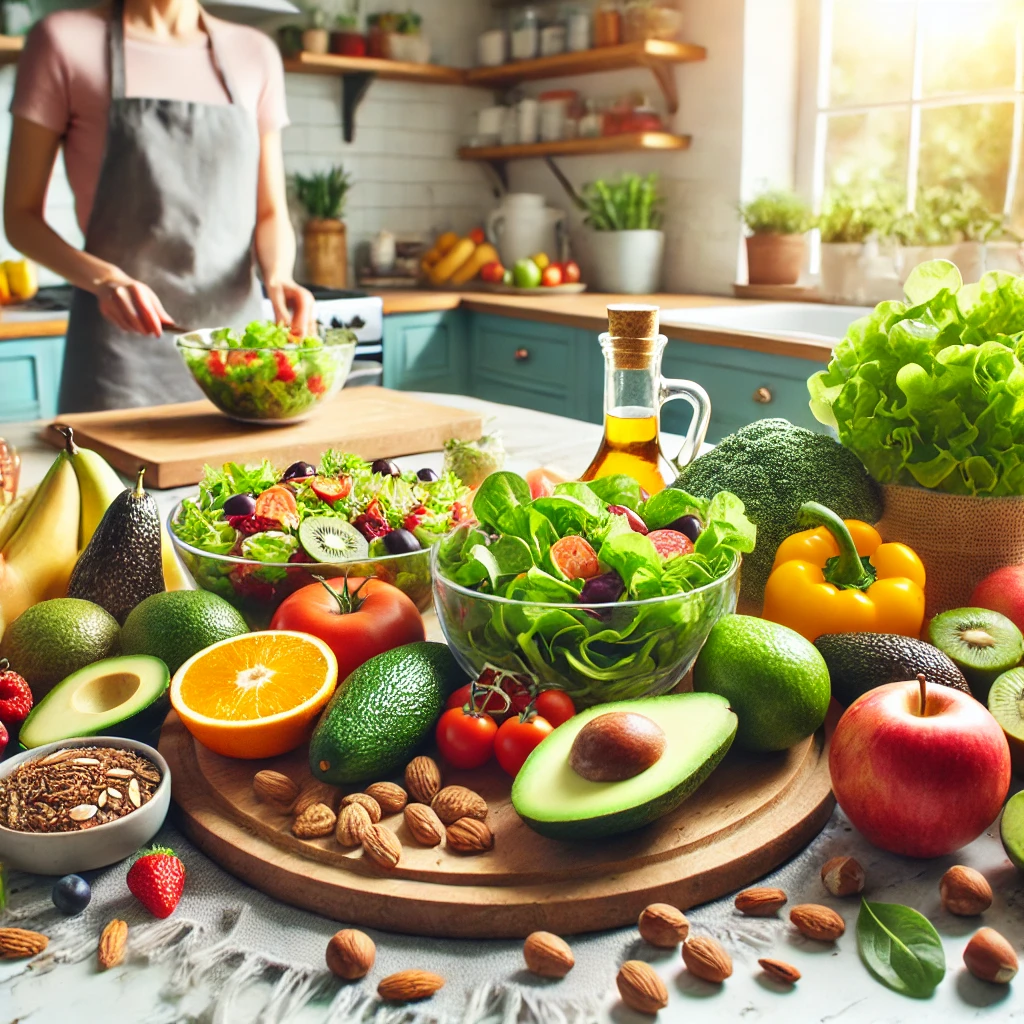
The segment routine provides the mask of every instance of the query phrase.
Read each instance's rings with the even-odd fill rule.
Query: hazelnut
[[[960,916],[973,916],[981,914],[991,906],[993,898],[992,889],[986,878],[975,869],[961,865],[956,865],[949,868],[942,877],[939,886],[940,895],[943,907],[951,913]]]
[[[848,856],[833,857],[822,866],[821,873],[822,882],[827,891],[834,896],[840,897],[857,894],[863,891],[865,884],[865,872],[862,866],[855,858]]]
[[[964,962],[968,969],[975,977],[988,982],[1006,984],[1016,975],[1018,968],[1018,960],[1015,952],[1010,944],[1000,933],[989,927],[984,927],[973,935],[963,953]]]

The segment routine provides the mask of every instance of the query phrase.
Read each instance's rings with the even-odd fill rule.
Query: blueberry
[[[256,503],[254,498],[249,493],[241,493],[232,496],[226,500],[223,509],[225,514],[229,516],[242,516],[247,517],[255,513]]]
[[[371,469],[372,473],[378,474],[385,476],[397,477],[401,475],[401,471],[393,461],[388,459],[377,459],[372,464]]]
[[[61,878],[54,884],[51,895],[54,906],[62,913],[66,915],[73,915],[81,913],[88,905],[91,899],[91,888],[88,882],[79,875],[71,874]]]
[[[668,525],[667,529],[682,533],[689,538],[692,542],[696,541],[702,531],[703,527],[701,522],[695,515],[684,515]]]
[[[421,482],[428,483],[436,481],[439,479],[439,474],[434,469],[427,467],[417,470],[417,477]]]
[[[422,545],[412,532],[399,528],[390,532],[383,538],[385,547],[389,553],[394,555],[414,552],[422,549]]]
[[[290,465],[285,471],[282,478],[285,481],[310,477],[316,475],[316,467],[304,461],[299,461]]]

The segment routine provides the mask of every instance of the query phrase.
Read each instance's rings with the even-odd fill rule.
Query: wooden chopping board
[[[315,463],[323,451],[331,447],[371,459],[435,451],[451,438],[471,440],[481,437],[482,419],[480,413],[426,402],[402,392],[378,387],[359,387],[342,390],[308,419],[290,426],[268,427],[239,423],[221,414],[208,400],[154,407],[72,414],[58,418],[57,422],[74,427],[76,443],[96,450],[121,472],[133,477],[141,465],[146,467],[146,485],[159,489],[194,484],[201,480],[204,464],[219,465],[227,461],[256,462],[266,457],[282,467],[301,459]],[[46,427],[41,437],[59,448],[64,442],[57,432]]]
[[[469,856],[416,844],[400,814],[384,818],[403,844],[402,860],[391,872],[379,868],[357,851],[344,850],[334,839],[300,840],[289,831],[292,819],[255,800],[251,778],[259,769],[274,768],[302,784],[309,779],[305,747],[277,759],[237,761],[216,755],[195,741],[173,713],[165,723],[159,747],[172,769],[172,791],[181,827],[202,850],[234,875],[277,899],[348,923],[429,936],[488,938],[524,937],[538,928],[564,935],[630,925],[649,902],[666,902],[684,909],[749,885],[803,848],[823,827],[835,806],[830,787],[827,738],[838,716],[833,716],[821,732],[788,751],[771,755],[730,754],[704,785],[676,811],[636,833],[577,844],[544,839],[521,822],[509,801],[510,779],[494,764],[478,772],[445,771],[444,783],[469,785],[487,799],[495,846],[491,852]]]

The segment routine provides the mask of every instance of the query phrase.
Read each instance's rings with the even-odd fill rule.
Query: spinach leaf
[[[481,526],[496,529],[503,514],[519,505],[525,505],[531,501],[530,489],[525,479],[507,470],[488,475],[479,488],[473,501],[473,512]]]
[[[674,488],[666,488],[649,498],[641,507],[640,514],[649,530],[662,529],[682,516],[692,513],[705,522],[708,504],[706,500],[692,496]]]
[[[660,579],[662,561],[652,542],[644,535],[630,531],[617,534],[611,537],[602,544],[599,553],[600,561],[616,571],[622,579],[627,591],[630,591],[634,575],[641,569],[657,574]]]
[[[588,509],[581,501],[566,495],[556,495],[547,497],[539,497],[532,502],[530,508],[536,510],[551,523],[560,538],[571,534],[586,535],[592,525],[599,521],[599,515],[608,515],[603,509],[597,514]]]
[[[576,481],[570,481],[555,485],[554,496],[558,496],[571,498],[583,505],[594,518],[603,519],[607,514],[606,502],[599,497],[590,484]]]
[[[624,474],[615,474],[587,482],[586,486],[600,499],[604,506],[611,504],[624,506],[629,508],[633,511],[637,511],[642,503],[640,484],[633,478]],[[555,493],[560,493],[561,484]]]
[[[941,941],[935,929],[927,919],[911,908],[899,904],[871,903],[863,899],[857,923],[857,940],[861,957],[871,973],[881,982],[901,994],[921,998],[929,997],[945,974],[945,959]]]

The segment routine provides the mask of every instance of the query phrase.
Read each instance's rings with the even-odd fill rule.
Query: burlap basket
[[[899,541],[911,547],[923,561],[926,572],[926,616],[966,605],[975,586],[993,570],[1007,565],[1024,563],[1024,497],[976,497],[948,494],[920,488],[892,484],[882,486],[885,510],[878,528],[884,541]]]

